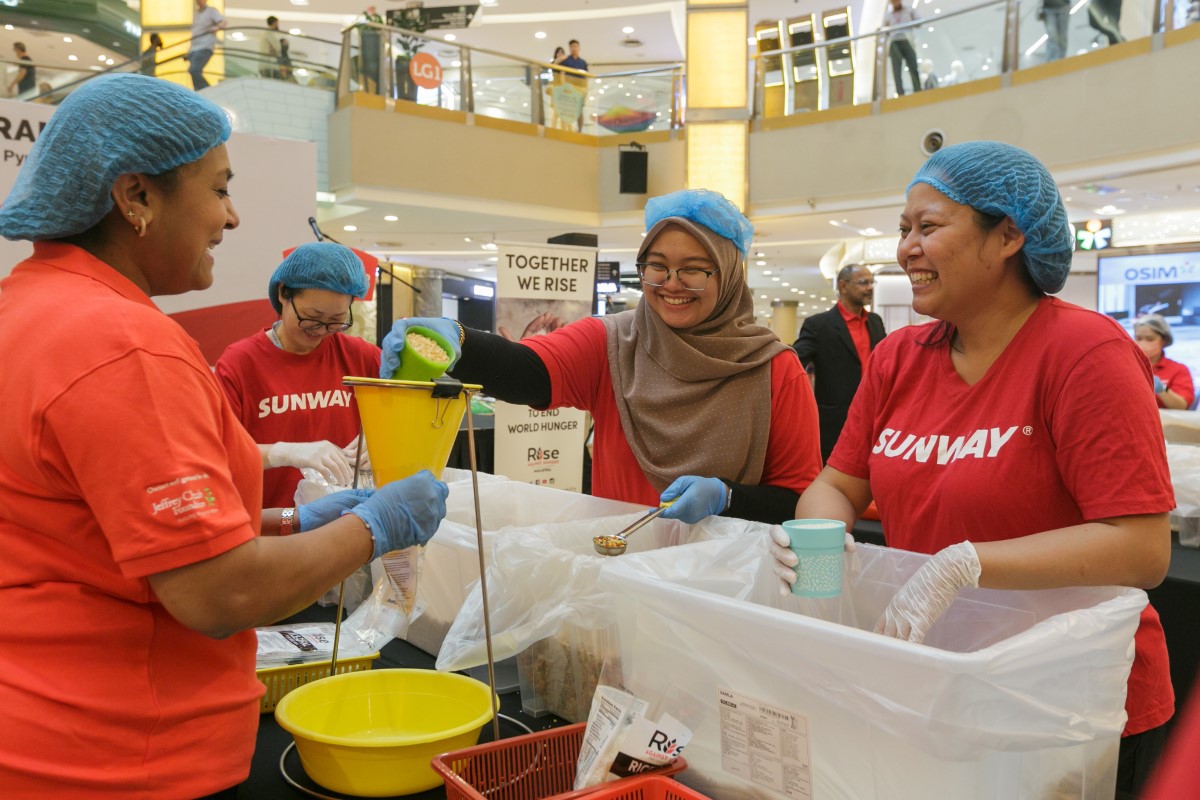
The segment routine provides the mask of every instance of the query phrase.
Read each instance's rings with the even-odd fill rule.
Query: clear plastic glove
[[[392,551],[425,544],[435,533],[446,512],[447,484],[436,479],[430,471],[423,470],[408,478],[387,484],[376,490],[372,496],[348,512],[360,517],[370,529],[375,544],[373,559]]]
[[[1153,375],[1153,390],[1156,395],[1161,393],[1167,389],[1166,384],[1157,375]]]
[[[663,491],[660,499],[662,503],[675,502],[662,514],[662,518],[679,520],[689,524],[694,524],[707,517],[719,514],[726,508],[728,488],[720,479],[694,476],[683,476],[678,478]]]
[[[408,328],[415,326],[419,326],[431,329],[442,335],[452,345],[453,351],[451,361],[451,368],[457,360],[461,352],[459,345],[459,327],[454,321],[447,318],[422,318],[418,317],[395,320],[390,331],[383,339],[380,372],[380,378],[390,378],[399,367],[401,353],[405,347]]]
[[[922,642],[928,631],[951,603],[960,589],[966,587],[978,587],[981,568],[976,550],[968,540],[941,550],[922,566],[896,594],[875,626],[875,632],[917,643]]]
[[[360,472],[371,470],[368,448],[364,439],[361,455],[361,457],[358,452],[360,439],[357,437],[341,450],[352,472],[357,461],[357,467]]]
[[[279,442],[270,445],[266,458],[268,468],[284,467],[307,468],[316,469],[332,483],[343,486],[351,485],[353,477],[352,468],[347,462],[343,450],[329,441],[299,443]]]
[[[785,529],[778,525],[772,525],[769,530],[771,539],[768,546],[771,554],[774,559],[773,570],[780,580],[780,595],[788,595],[792,594],[792,587],[797,579],[796,568],[800,562],[796,553],[790,549],[790,539]],[[845,542],[844,551],[851,554],[855,551],[856,544],[852,534],[848,531],[845,535]]]
[[[300,532],[309,531],[333,521],[371,496],[373,492],[365,489],[350,489],[329,494],[310,503],[297,506],[297,514]]]

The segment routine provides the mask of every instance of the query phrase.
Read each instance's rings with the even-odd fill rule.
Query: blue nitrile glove
[[[1161,393],[1166,390],[1167,386],[1165,384],[1157,375],[1153,375],[1153,390],[1156,395]]]
[[[401,318],[395,321],[390,331],[383,339],[380,372],[380,378],[390,378],[399,366],[400,354],[405,347],[407,330],[413,326],[420,326],[432,329],[443,336],[453,347],[451,367],[456,363],[461,352],[460,343],[460,330],[458,324],[448,318]]]
[[[348,512],[360,517],[370,529],[375,545],[373,558],[377,558],[388,552],[424,544],[433,536],[446,513],[447,484],[436,479],[430,471],[422,470],[411,477],[386,484],[375,491],[372,496]]]
[[[297,507],[297,514],[300,532],[309,531],[329,523],[337,519],[345,512],[356,506],[371,496],[373,491],[364,489],[351,489],[331,493],[312,502]]]
[[[661,495],[661,503],[675,502],[662,514],[662,518],[677,519],[689,524],[694,524],[707,517],[719,514],[726,508],[728,492],[727,486],[719,479],[694,476],[684,476],[675,480]]]

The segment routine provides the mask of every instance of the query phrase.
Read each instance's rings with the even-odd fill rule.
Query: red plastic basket
[[[588,796],[588,800],[709,800],[706,796],[669,778],[657,774],[604,784],[596,791]]]
[[[432,760],[432,766],[444,779],[447,800],[567,800],[580,797],[596,798],[619,796],[614,794],[602,795],[598,793],[626,786],[642,778],[628,778],[576,791],[572,790],[578,757],[587,723],[578,723],[441,754]],[[657,776],[674,775],[686,769],[686,760],[682,756],[673,764],[653,774]],[[695,795],[678,795],[691,798]]]

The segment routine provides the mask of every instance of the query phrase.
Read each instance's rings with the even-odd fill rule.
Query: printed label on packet
[[[381,557],[383,566],[395,591],[387,599],[388,603],[399,608],[406,617],[411,614],[416,601],[418,582],[418,567],[421,549],[418,545],[407,549],[388,552]]]

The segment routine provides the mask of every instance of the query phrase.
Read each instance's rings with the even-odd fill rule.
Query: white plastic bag
[[[496,532],[492,563],[487,572],[494,657],[499,660],[516,655],[534,643],[558,632],[566,622],[592,631],[606,627],[611,620],[606,593],[597,590],[596,579],[609,557],[595,553],[592,537],[617,532],[645,514],[639,513],[581,521],[552,523]],[[692,542],[708,542],[720,552],[716,556],[690,547],[670,550],[681,561],[681,570],[694,565],[699,579],[736,592],[751,590],[753,574],[768,555],[761,538],[766,535],[767,525],[720,517],[711,517],[694,526],[659,518],[630,536],[627,553],[615,559],[638,559],[638,554]],[[438,656],[437,669],[453,672],[487,663],[481,589],[476,581],[447,635]]]

